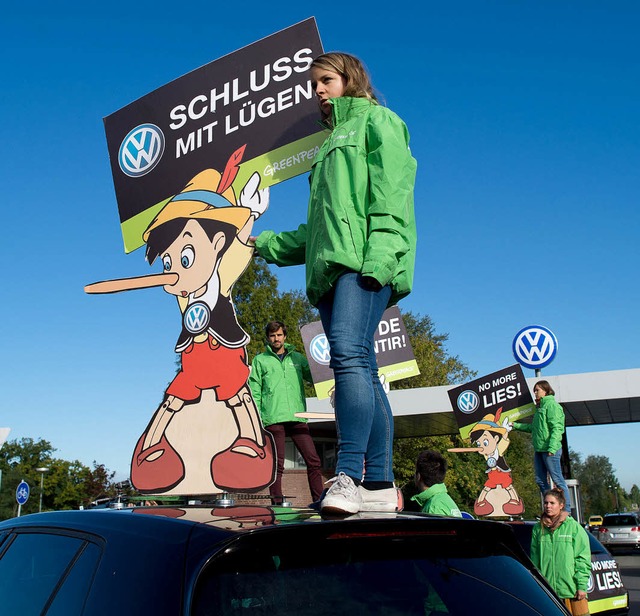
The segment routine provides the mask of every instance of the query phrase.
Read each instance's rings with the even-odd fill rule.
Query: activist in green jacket
[[[591,569],[591,556],[588,536],[580,524],[563,509],[565,505],[563,489],[555,488],[544,492],[544,513],[539,522],[533,527],[530,554],[531,560],[547,580],[558,596],[563,599],[585,600]]]
[[[562,448],[562,439],[565,429],[565,418],[564,411],[561,405],[557,403],[553,395],[548,394],[540,399],[539,404],[535,412],[531,423],[524,423],[514,422],[513,427],[517,430],[532,433],[532,444],[535,452],[555,453]]]
[[[555,486],[560,487],[564,491],[566,511],[570,512],[570,494],[563,475],[561,463],[562,447],[562,439],[565,428],[564,410],[561,405],[556,402],[554,397],[555,393],[548,381],[540,380],[534,386],[534,394],[537,407],[531,424],[520,423],[516,422],[512,424],[515,429],[531,433],[534,452],[534,464],[535,480],[543,495],[550,487],[549,476]]]
[[[306,402],[303,383],[303,379],[312,382],[308,361],[304,355],[296,351],[292,345],[285,343],[286,354],[281,361],[272,348],[267,345],[265,351],[254,358],[249,378],[249,384],[264,426],[286,422],[306,422],[306,419],[296,417],[295,413],[306,412]]]
[[[324,142],[314,160],[310,178],[310,196],[306,223],[294,231],[276,234],[271,231],[262,232],[256,239],[256,251],[268,262],[283,266],[306,263],[306,284],[309,301],[314,305],[331,289],[339,276],[349,270],[375,279],[383,286],[391,284],[392,293],[389,304],[395,303],[410,292],[413,280],[416,240],[413,194],[417,163],[409,151],[409,135],[405,124],[394,112],[369,99],[344,96],[331,100],[333,115],[333,130]]]
[[[445,484],[442,483],[433,485],[422,492],[412,497],[411,500],[416,502],[421,508],[421,512],[436,515],[454,517],[462,517],[461,513],[457,505],[449,495]]]
[[[306,222],[295,231],[276,234],[267,230],[254,239],[257,253],[268,261],[282,266],[305,263],[307,296],[320,313],[335,380],[334,405],[339,438],[335,475],[320,504],[321,511],[338,514],[366,511],[396,511],[398,507],[397,491],[393,481],[393,416],[386,393],[377,376],[374,336],[385,309],[409,293],[412,285],[415,256],[416,236],[413,202],[416,162],[409,150],[409,135],[404,122],[395,114],[377,103],[369,75],[361,61],[350,54],[331,52],[315,57],[310,66],[311,86],[315,93],[322,121],[331,131],[314,159],[310,176],[310,194]]]

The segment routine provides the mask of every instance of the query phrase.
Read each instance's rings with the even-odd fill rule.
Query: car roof
[[[367,512],[349,516],[323,517],[316,510],[284,507],[249,505],[221,507],[199,505],[169,506],[160,505],[131,507],[122,509],[93,509],[37,513],[0,522],[0,532],[31,528],[66,529],[102,536],[121,534],[132,537],[133,542],[138,535],[157,537],[160,542],[170,542],[186,540],[196,532],[199,538],[210,537],[208,543],[221,542],[243,534],[276,530],[280,532],[286,528],[317,526],[367,524],[375,533],[398,524],[413,526],[428,524],[434,527],[437,532],[454,527],[462,529],[461,524],[477,525],[476,532],[493,533],[496,538],[508,543],[512,538],[517,542],[509,530],[510,538],[501,528],[505,526],[490,520],[471,520],[430,515],[416,512],[385,513],[379,512]]]

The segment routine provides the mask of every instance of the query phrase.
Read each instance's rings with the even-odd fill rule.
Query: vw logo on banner
[[[165,146],[165,138],[161,129],[153,124],[142,124],[130,131],[120,145],[118,156],[119,166],[126,175],[133,178],[145,175],[151,171],[159,162],[164,152]]]
[[[462,412],[466,414],[472,414],[479,406],[480,401],[478,395],[474,391],[470,390],[466,390],[459,395],[457,399],[457,403],[458,409]]]
[[[513,353],[516,360],[522,365],[531,369],[538,369],[546,366],[552,362],[555,357],[558,346],[557,340],[552,331],[547,328],[542,326],[535,325],[533,326],[527,326],[518,332],[513,341]]]
[[[312,357],[317,363],[324,365],[329,365],[331,357],[330,354],[330,348],[326,334],[322,333],[314,337],[311,341],[309,346]]]

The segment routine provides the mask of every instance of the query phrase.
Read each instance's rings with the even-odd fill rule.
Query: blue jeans
[[[550,476],[554,486],[562,489],[565,495],[566,503],[565,510],[570,512],[571,510],[569,491],[561,471],[561,462],[560,462],[562,450],[560,449],[554,455],[550,455],[546,452],[534,452],[534,464],[535,480],[539,487],[542,494],[551,487],[548,480],[548,476]]]
[[[318,307],[325,333],[328,339],[331,355],[330,365],[334,372],[335,382],[335,406],[338,447],[336,474],[342,472],[355,479],[361,479],[365,475],[367,481],[393,481],[392,460],[393,416],[386,394],[379,379],[373,341],[375,332],[392,293],[389,285],[376,291],[363,287],[360,274],[350,272],[339,277],[332,290],[320,299]]]

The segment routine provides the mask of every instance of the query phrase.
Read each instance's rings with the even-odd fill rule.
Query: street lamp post
[[[609,488],[613,490],[615,499],[616,511],[618,513],[620,513],[619,501],[618,498],[618,486],[616,485],[610,485]]]
[[[39,512],[43,511],[42,510],[43,487],[43,482],[44,474],[50,470],[48,467],[40,467],[35,469],[36,471],[41,473],[40,491],[39,502]]]

